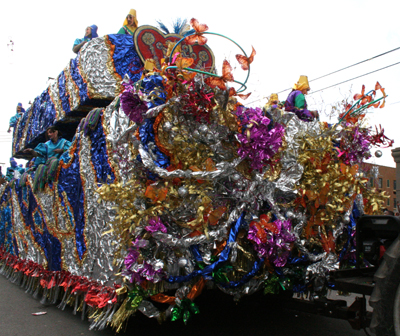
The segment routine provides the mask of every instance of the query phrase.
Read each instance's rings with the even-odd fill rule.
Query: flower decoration
[[[356,126],[354,127],[348,127],[343,130],[339,133],[341,139],[340,144],[340,148],[338,148],[338,156],[344,163],[349,165],[359,163],[364,159],[368,159],[372,156],[370,152],[371,146],[370,136],[367,129]]]
[[[138,237],[132,242],[132,246],[130,250],[124,261],[125,267],[123,274],[126,277],[128,277],[130,282],[139,284],[146,280],[151,282],[156,283],[160,281],[165,277],[165,273],[163,269],[163,262],[159,260],[155,259],[149,260],[142,260],[141,253],[141,249],[146,249],[149,243],[148,240]]]
[[[250,162],[251,169],[260,169],[270,162],[274,155],[278,152],[282,145],[282,138],[284,134],[284,127],[276,122],[272,128],[269,127],[271,120],[264,116],[260,108],[252,108],[246,109],[242,107],[238,107],[236,114],[241,121],[244,130],[243,133],[238,135],[238,138],[241,144],[238,150],[238,155],[243,158],[247,158]]]
[[[167,229],[166,228],[161,221],[159,217],[154,217],[149,219],[149,225],[145,227],[145,230],[152,233],[155,232],[160,232],[167,233]]]
[[[388,138],[388,137],[384,135],[384,129],[379,124],[379,132],[377,126],[375,126],[376,134],[372,134],[370,137],[370,141],[372,145],[379,146],[383,148],[387,148],[392,146],[394,142],[395,141]]]
[[[266,258],[277,267],[282,267],[286,264],[292,242],[296,239],[291,232],[291,224],[290,220],[280,221],[282,220],[276,220],[271,223],[269,216],[262,214],[259,221],[252,221],[250,224],[247,238],[253,242],[256,250],[260,258]]]
[[[143,116],[148,109],[147,104],[143,101],[138,93],[135,93],[132,83],[127,84],[123,83],[125,88],[123,92],[120,97],[121,101],[121,105],[124,112],[129,118],[131,120],[139,124],[143,122]]]

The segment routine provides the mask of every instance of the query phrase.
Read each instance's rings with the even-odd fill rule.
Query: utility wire
[[[317,90],[310,93],[307,95],[310,95],[323,90],[339,85],[356,79],[363,77],[376,72],[383,70],[396,65],[400,64],[400,62],[398,62],[388,66],[372,71],[356,77],[349,79],[333,85],[326,87],[322,89]],[[264,97],[257,100],[251,102],[250,104],[254,103],[263,99],[267,97]],[[285,90],[284,90],[277,93],[278,94],[286,91],[289,90],[289,89]],[[397,101],[396,103],[398,103]]]
[[[391,50],[384,53],[380,54],[368,59],[358,62],[354,64],[340,69],[335,71],[319,77],[311,80],[309,82],[315,81],[317,80],[328,76],[339,72],[352,67],[366,62],[382,56],[392,52],[400,49],[400,47],[398,47],[396,48]],[[290,90],[293,88],[290,88],[286,89],[277,93],[277,94],[282,93],[286,91]]]
[[[400,64],[400,62],[396,62],[398,63],[395,63],[385,67],[372,71],[359,76],[346,80],[336,84],[326,87],[325,88],[314,91],[309,94],[310,95],[323,90],[339,85],[365,76],[379,71],[393,66],[399,64]]]

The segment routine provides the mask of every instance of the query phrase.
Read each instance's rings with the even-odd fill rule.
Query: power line
[[[400,49],[400,47],[398,47],[396,48],[391,50],[375,56],[371,58],[358,62],[354,64],[340,69],[335,71],[319,77],[311,80],[309,82],[315,81],[317,80],[328,76],[339,72],[352,67],[366,62],[382,56],[392,52]],[[290,88],[286,89],[277,93],[277,94],[282,93],[286,91],[290,90],[293,88]]]
[[[375,70],[371,72],[366,73],[362,75],[349,79],[333,85],[326,87],[322,89],[320,89],[316,91],[311,92],[309,95],[313,94],[320,91],[333,87],[339,85],[365,76],[379,71],[393,66],[399,64],[400,64],[400,62],[398,62],[393,64],[392,64],[388,66]]]

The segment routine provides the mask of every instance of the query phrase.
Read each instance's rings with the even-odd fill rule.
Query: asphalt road
[[[159,325],[155,320],[144,317],[140,312],[132,318],[126,331],[118,335],[149,335],[178,336],[184,334],[192,336],[205,335],[280,336],[334,336],[338,335],[353,336],[366,335],[363,331],[353,331],[348,322],[325,317],[296,312],[276,305],[265,304],[265,301],[255,300],[250,298],[242,300],[239,304],[234,303],[230,297],[217,295],[211,304],[209,298],[199,297],[196,301],[200,309],[200,314],[196,316],[185,326],[181,321],[169,322]],[[72,315],[72,308],[68,307],[63,311],[52,305],[44,306],[21,288],[0,275],[0,336],[62,336],[79,335],[96,336],[115,335],[111,329],[100,331],[89,331],[89,323],[86,318],[83,322],[79,315]],[[47,315],[33,316],[32,313],[46,311]]]

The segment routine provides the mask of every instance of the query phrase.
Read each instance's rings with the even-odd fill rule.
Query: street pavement
[[[149,319],[140,313],[132,318],[127,329],[119,334],[120,336],[129,335],[151,336],[152,335],[177,336],[185,334],[190,336],[205,335],[279,336],[335,336],[339,335],[350,336],[358,336],[365,335],[363,331],[352,330],[348,322],[292,311],[286,308],[268,304],[261,300],[254,300],[250,297],[244,298],[238,305],[229,297],[225,295],[215,295],[202,298],[202,295],[195,300],[200,309],[200,314],[195,316],[185,327],[182,321],[168,322],[160,325],[153,319]],[[53,305],[45,306],[28,294],[20,287],[8,281],[5,277],[0,275],[0,336],[77,336],[81,335],[90,336],[103,336],[116,334],[110,329],[99,331],[90,331],[88,319],[82,321],[80,314],[72,315],[72,308],[68,307],[63,311]],[[37,316],[31,315],[37,312],[45,312],[48,314]]]

